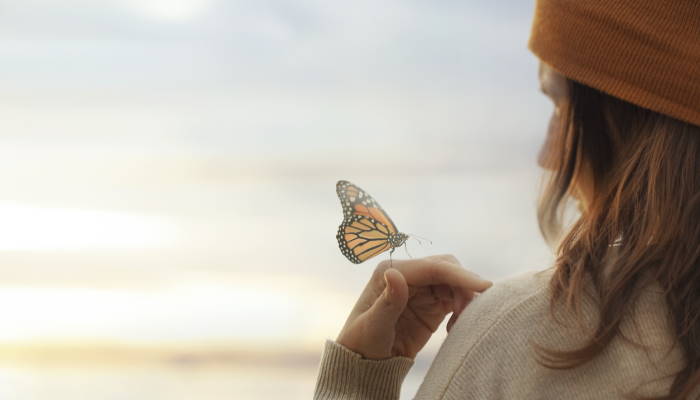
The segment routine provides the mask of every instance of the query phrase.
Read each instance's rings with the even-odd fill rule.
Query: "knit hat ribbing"
[[[536,0],[535,13],[528,48],[543,61],[565,76],[629,102],[700,126],[700,0]]]

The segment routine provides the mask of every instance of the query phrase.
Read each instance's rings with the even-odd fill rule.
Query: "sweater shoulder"
[[[540,324],[548,320],[550,295],[549,284],[554,269],[528,271],[494,282],[493,286],[476,297],[462,313],[448,335],[446,342],[458,346],[465,359],[486,342],[491,342],[495,338],[496,342],[513,344],[506,339],[512,338],[519,350],[525,350],[518,347],[525,343],[520,343],[534,327],[533,321],[539,321]],[[500,343],[489,343],[495,345]]]
[[[487,353],[488,359],[501,361],[523,359],[528,350],[527,341],[528,331],[542,319],[548,311],[549,297],[548,286],[553,270],[547,269],[538,271],[528,271],[494,282],[493,286],[473,299],[460,315],[446,338],[432,363],[427,375],[418,392],[417,399],[436,398],[436,394],[444,395],[452,380],[466,374],[462,367],[472,365],[470,359]],[[490,365],[482,363],[477,369],[490,369]]]
[[[549,285],[554,269],[522,273],[496,282],[493,286],[473,300],[460,316],[440,348],[417,395],[416,399],[478,399],[491,398],[508,399],[525,398],[560,399],[620,398],[639,389],[644,396],[659,396],[667,392],[672,376],[663,371],[676,370],[684,358],[677,348],[669,348],[668,334],[673,328],[667,324],[665,307],[655,292],[648,290],[644,293],[645,302],[640,306],[645,312],[638,325],[625,320],[621,326],[627,340],[614,340],[594,359],[574,369],[564,370],[551,369],[540,365],[533,344],[550,349],[575,349],[586,343],[596,325],[597,311],[595,305],[583,303],[579,317],[557,307],[550,309],[551,295]],[[642,343],[649,347],[639,348]],[[627,343],[632,338],[636,343]]]
[[[513,313],[522,313],[528,310],[538,311],[540,307],[531,307],[535,305],[541,305],[549,301],[548,286],[553,272],[552,268],[538,271],[527,271],[495,282],[493,286],[483,293],[479,294],[465,310],[464,320],[485,319],[494,322],[509,317],[514,317]]]

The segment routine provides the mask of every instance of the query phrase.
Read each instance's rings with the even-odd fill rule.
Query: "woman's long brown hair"
[[[560,131],[548,139],[544,160],[552,168],[538,204],[538,220],[541,232],[549,244],[556,249],[555,270],[550,282],[552,311],[555,304],[564,304],[576,312],[585,294],[583,278],[590,277],[598,300],[600,318],[592,336],[580,348],[564,351],[535,347],[540,363],[550,368],[573,368],[594,359],[619,333],[623,316],[634,311],[634,304],[641,290],[656,280],[662,289],[670,314],[673,337],[681,347],[685,363],[682,370],[676,372],[669,395],[652,399],[686,399],[700,384],[700,127],[670,117],[629,103],[567,78],[569,97],[562,108]],[[577,182],[585,176],[592,182],[593,196],[585,210],[568,228],[563,221],[567,203],[574,198]],[[603,261],[618,239],[617,255],[604,275],[602,269]]]

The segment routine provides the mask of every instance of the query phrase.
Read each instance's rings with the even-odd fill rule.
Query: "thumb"
[[[375,301],[369,312],[376,325],[381,329],[392,328],[405,308],[408,300],[408,285],[402,273],[395,269],[389,268],[384,273],[384,277],[386,286],[383,292]]]

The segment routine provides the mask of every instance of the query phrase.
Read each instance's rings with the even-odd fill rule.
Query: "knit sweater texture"
[[[583,344],[592,332],[599,315],[595,298],[587,297],[582,303],[582,317],[581,323],[571,312],[555,307],[554,315],[558,322],[550,315],[548,283],[553,269],[525,273],[500,281],[474,299],[462,313],[442,344],[414,399],[619,399],[626,393],[646,395],[668,394],[675,373],[683,366],[682,350],[678,345],[674,346],[668,310],[662,291],[657,285],[644,288],[636,306],[636,313],[631,312],[623,318],[622,331],[594,360],[576,368],[560,370],[545,368],[536,362],[536,355],[530,344],[534,342],[551,349],[572,349]],[[327,340],[320,365],[314,399],[398,399],[402,382],[414,362],[410,358],[396,357],[383,360],[369,360],[331,340]]]

